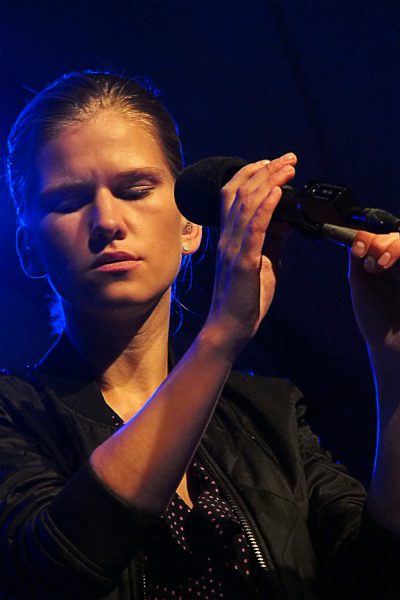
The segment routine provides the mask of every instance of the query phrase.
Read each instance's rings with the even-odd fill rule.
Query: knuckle
[[[382,238],[378,237],[374,239],[370,245],[369,250],[369,252],[375,254],[379,255],[379,254],[384,252],[392,243],[392,239],[385,237],[387,236],[382,236]],[[384,237],[386,239],[381,239]]]
[[[388,244],[389,245],[395,247],[400,247],[400,233],[391,233],[390,235],[389,233]]]
[[[225,251],[226,245],[226,241],[224,236],[221,236],[221,237],[218,243],[217,251],[219,255],[223,255],[223,254]]]
[[[264,229],[261,224],[257,218],[253,218],[249,223],[247,227],[248,232],[250,235],[253,234],[257,234],[264,231]]]
[[[246,204],[249,202],[250,194],[250,187],[247,183],[240,186],[237,191],[237,197],[241,204]]]
[[[249,163],[243,166],[238,173],[245,175],[250,176],[258,169],[260,168],[260,161],[258,162]]]
[[[251,209],[251,202],[249,197],[248,196],[244,196],[246,197],[240,198],[240,204],[239,209],[240,213],[244,213]]]
[[[221,263],[226,267],[230,265],[234,260],[236,253],[232,250],[234,249],[227,247],[222,248],[224,249],[220,249],[219,254]]]
[[[259,271],[259,259],[254,257],[246,256],[241,256],[241,258],[235,262],[234,268],[234,272],[238,275],[245,275],[252,274]]]

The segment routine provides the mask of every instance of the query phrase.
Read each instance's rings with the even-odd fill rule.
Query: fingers
[[[281,198],[282,192],[280,187],[274,186],[268,193],[255,212],[246,228],[242,241],[241,246],[245,256],[251,261],[259,261],[262,251],[264,245],[265,233],[271,219],[273,211]]]
[[[245,229],[260,205],[264,202],[264,208],[269,216],[268,224],[276,205],[280,198],[274,192],[271,197],[271,203],[265,202],[274,187],[281,186],[288,182],[295,174],[294,166],[298,158],[292,153],[288,153],[277,159],[270,161],[260,161],[247,165],[238,171],[234,176],[221,190],[222,200],[222,221],[224,225],[221,237],[223,242],[231,237],[234,230],[238,239],[242,236]]]
[[[363,231],[359,231],[352,245],[351,252],[353,256],[363,259],[363,264],[364,270],[372,274],[389,269],[400,260],[400,234],[395,232],[387,234],[374,234]]]
[[[265,168],[267,173],[272,174],[280,170],[284,165],[295,165],[297,161],[296,155],[292,153],[288,153],[278,158],[270,161],[268,160],[261,160],[257,162],[249,164],[239,170],[223,188],[223,190],[227,196],[230,196],[232,200],[240,186],[248,182],[252,176],[256,175],[258,171]],[[263,174],[258,173],[258,182],[261,182],[261,177],[265,177],[265,173]]]

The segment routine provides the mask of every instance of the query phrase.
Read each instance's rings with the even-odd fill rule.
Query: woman
[[[280,187],[294,178],[296,159],[292,152],[272,161],[262,160],[242,168],[221,191],[223,224],[219,243],[215,285],[208,319],[187,353],[171,371],[168,356],[168,335],[171,289],[183,257],[194,253],[200,245],[201,228],[180,216],[173,197],[174,180],[182,167],[180,146],[171,117],[152,93],[125,77],[89,72],[66,75],[44,90],[23,110],[10,135],[9,182],[19,218],[17,245],[22,267],[29,277],[47,277],[60,303],[65,325],[60,341],[38,365],[22,374],[8,374],[1,379],[2,533],[2,584],[5,598],[213,598],[326,597],[335,583],[335,594],[383,592],[384,574],[363,584],[355,576],[356,562],[362,571],[386,552],[384,564],[390,563],[391,532],[399,531],[395,462],[398,424],[399,335],[395,327],[399,307],[381,306],[383,294],[398,294],[389,271],[400,256],[399,235],[376,236],[360,231],[352,248],[352,290],[357,319],[369,347],[377,378],[381,412],[380,447],[367,509],[376,523],[362,515],[366,500],[362,486],[331,462],[307,427],[298,392],[285,382],[231,374],[233,363],[266,314],[274,296],[280,241],[268,242],[268,226],[281,195]]]

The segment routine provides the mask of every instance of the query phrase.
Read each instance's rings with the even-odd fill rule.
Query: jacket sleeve
[[[9,394],[10,390],[28,395],[23,408],[34,407],[37,402],[34,389],[16,385],[11,378],[2,378],[0,393],[0,598],[86,598],[103,597],[116,586],[123,570],[135,555],[146,532],[158,523],[158,519],[140,513],[117,497],[97,477],[87,461],[69,477],[57,464],[48,448],[43,443],[21,431]]]
[[[380,599],[399,598],[400,547],[396,537],[373,522],[365,507],[367,495],[361,483],[350,476],[344,466],[333,462],[330,454],[320,446],[317,436],[313,434],[306,422],[304,405],[301,401],[297,406],[297,414],[299,430],[299,443],[309,494],[309,525],[315,551],[319,564],[320,595],[325,598]]]

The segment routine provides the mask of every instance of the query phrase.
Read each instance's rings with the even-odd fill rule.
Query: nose
[[[102,190],[97,193],[91,206],[89,227],[90,231],[89,243],[91,251],[97,252],[106,246],[114,240],[123,240],[126,236],[127,230],[125,222],[123,218],[122,209],[120,205],[121,201],[116,198],[108,190]]]

